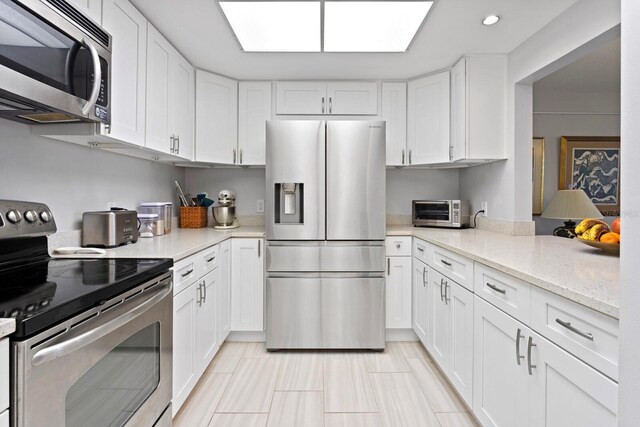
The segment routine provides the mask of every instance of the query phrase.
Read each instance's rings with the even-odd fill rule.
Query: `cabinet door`
[[[170,154],[173,147],[170,132],[171,119],[170,108],[170,93],[171,57],[174,49],[168,42],[152,25],[148,23],[147,54],[147,75],[146,98],[146,147],[164,153]]]
[[[174,50],[174,54],[172,60],[172,69],[171,81],[172,87],[170,103],[172,118],[171,134],[175,137],[174,148],[174,154],[178,156],[189,160],[193,160],[193,152],[194,116],[195,102],[194,98],[195,92],[195,78],[194,69],[184,57]]]
[[[112,36],[112,51],[111,68],[112,72],[111,91],[111,122],[108,135],[114,138],[131,144],[144,146],[145,137],[146,103],[147,19],[127,0],[104,0],[104,27]]]
[[[530,364],[535,365],[530,376],[531,404],[531,425],[551,427],[572,426],[612,427],[617,426],[618,396],[618,384],[559,347],[537,334],[533,332],[530,336],[532,347]],[[529,343],[527,339],[527,351]]]
[[[407,329],[411,328],[411,296],[412,280],[411,257],[387,257],[386,296],[386,328],[389,329]]]
[[[466,96],[466,58],[462,58],[454,67],[451,71],[451,160],[456,161],[467,157],[466,150],[467,126],[466,117],[467,119]]]
[[[218,289],[217,298],[217,317],[216,326],[218,333],[218,341],[221,345],[229,334],[231,319],[230,315],[231,311],[231,240],[226,240],[219,245]]]
[[[402,166],[407,164],[406,142],[407,118],[407,83],[382,83],[382,120],[386,120],[386,162],[387,166]]]
[[[239,112],[238,121],[238,146],[239,152],[238,159],[238,163],[242,165],[265,165],[266,129],[266,121],[271,119],[271,82],[240,82],[238,86],[239,97],[238,102],[238,108]]]
[[[199,282],[196,282],[175,297],[173,303],[173,386],[172,413],[176,414],[197,382],[195,349],[196,343],[196,317],[198,297],[197,292]]]
[[[10,413],[9,409],[8,409],[1,413],[0,414],[0,427],[9,427],[10,425]]]
[[[429,291],[428,293],[429,275],[430,271],[426,264],[415,258],[413,260],[413,291],[412,295],[413,311],[413,328],[414,330],[425,347],[427,346],[427,339],[429,327],[429,310],[428,301]]]
[[[198,376],[204,371],[213,358],[219,347],[216,331],[216,317],[218,270],[216,269],[208,273],[195,283],[195,288],[198,308],[196,314],[196,369]]]
[[[102,12],[103,0],[67,0],[80,11],[101,26],[102,22]]]
[[[235,164],[237,160],[237,115],[238,87],[236,81],[197,69],[196,74],[196,118],[195,157],[196,161],[226,164]]]
[[[408,87],[407,135],[408,157],[409,164],[414,165],[449,162],[450,108],[450,73],[446,71],[409,82]]]
[[[447,293],[450,317],[449,325],[450,345],[450,353],[446,371],[449,379],[467,404],[472,408],[473,360],[473,294],[457,283],[448,282]]]
[[[378,85],[374,82],[331,82],[327,84],[327,100],[326,113],[334,115],[378,115]]]
[[[9,346],[9,338],[2,338],[0,341],[0,412],[9,407],[10,402],[9,389],[10,391],[9,376],[10,371]]]
[[[448,279],[429,267],[428,282],[428,299],[429,323],[427,347],[433,358],[440,366],[444,371],[450,353],[449,346],[449,324],[450,320],[449,307],[445,298],[445,283]]]
[[[326,83],[320,82],[276,82],[276,114],[281,115],[313,115],[324,114],[329,111],[326,97],[327,87]]]
[[[474,296],[474,349],[473,412],[483,426],[513,427],[530,426],[529,403],[529,378],[525,361],[526,344],[525,339],[529,332],[528,328],[508,315],[479,298]],[[567,425],[579,425],[571,423]]]
[[[264,252],[262,239],[234,238],[231,243],[232,277],[232,285],[231,296],[232,308],[231,331],[264,331],[263,315],[264,309],[264,271],[263,258]]]

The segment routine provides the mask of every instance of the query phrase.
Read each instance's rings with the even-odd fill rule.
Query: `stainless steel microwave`
[[[111,36],[98,25],[65,0],[0,0],[0,117],[29,124],[46,123],[88,122],[110,123]]]
[[[470,206],[469,201],[463,200],[414,200],[412,203],[412,221],[414,226],[444,227],[449,228],[465,228],[469,226],[470,212],[469,213]]]

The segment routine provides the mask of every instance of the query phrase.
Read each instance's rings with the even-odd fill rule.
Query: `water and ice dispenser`
[[[304,183],[275,183],[274,206],[274,215],[275,223],[284,224],[304,224]]]

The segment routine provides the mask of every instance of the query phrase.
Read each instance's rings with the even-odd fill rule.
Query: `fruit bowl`
[[[574,240],[578,241],[583,244],[603,250],[605,253],[616,254],[620,254],[620,244],[612,243],[605,243],[597,241],[587,240],[577,237]]]

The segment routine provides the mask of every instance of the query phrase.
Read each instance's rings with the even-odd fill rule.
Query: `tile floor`
[[[415,342],[391,342],[383,353],[359,351],[293,351],[267,352],[263,343],[249,343],[227,342],[222,347],[175,418],[173,427],[316,427],[477,427],[477,423],[419,343]]]

